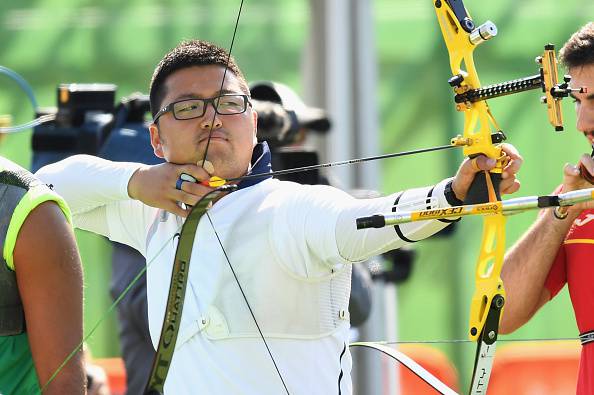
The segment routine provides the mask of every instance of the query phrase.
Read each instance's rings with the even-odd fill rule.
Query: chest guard
[[[0,251],[4,251],[8,229],[16,207],[22,198],[27,192],[32,184],[37,181],[31,173],[1,158],[0,159]],[[16,335],[25,332],[25,320],[23,308],[17,285],[15,272],[9,268],[7,263],[2,253],[0,256],[0,336]]]

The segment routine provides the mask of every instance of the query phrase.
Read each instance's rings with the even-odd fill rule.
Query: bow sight
[[[586,93],[586,87],[576,88],[570,88],[571,75],[565,75],[562,83],[558,83],[557,61],[553,44],[546,44],[542,55],[534,59],[541,66],[538,74],[531,76],[490,85],[474,89],[469,88],[463,84],[464,78],[462,74],[451,77],[447,82],[453,87],[456,94],[453,99],[457,103],[456,110],[462,111],[472,103],[540,88],[544,94],[541,98],[541,103],[546,104],[550,123],[558,131],[563,131],[563,119],[559,101],[568,96],[573,92]],[[496,35],[497,31],[495,25],[488,21],[475,30],[477,36],[481,37],[481,41],[475,41],[476,45]],[[488,28],[491,34],[487,35],[480,33],[481,29],[490,23]]]
[[[546,104],[550,123],[558,131],[563,131],[563,119],[559,101],[573,92],[586,93],[586,87],[574,88],[570,87],[571,76],[565,75],[562,83],[558,83],[558,66],[553,43],[544,46],[544,53],[534,60],[541,66],[538,74],[531,76],[490,85],[478,88],[471,88],[465,81],[466,74],[462,73],[455,75],[447,81],[453,87],[456,94],[454,98],[457,111],[463,111],[470,107],[472,103],[540,88],[544,94],[541,98],[541,103]],[[466,31],[471,45],[476,46],[496,36],[498,32],[496,25],[492,21],[487,21],[475,29],[474,23],[467,13],[462,1],[444,0],[451,9],[462,29]],[[435,8],[441,8],[442,4],[440,0],[436,0]],[[451,19],[449,24],[456,24]],[[450,19],[452,14],[446,14]]]

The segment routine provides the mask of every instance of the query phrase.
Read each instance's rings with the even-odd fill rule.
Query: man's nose
[[[200,122],[200,127],[203,129],[211,129],[209,128],[216,129],[222,127],[222,122],[220,118],[220,115],[216,113],[215,109],[215,105],[212,101],[206,104],[206,108],[205,113],[202,118]]]

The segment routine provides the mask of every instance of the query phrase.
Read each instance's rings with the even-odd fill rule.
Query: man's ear
[[[256,111],[252,111],[253,123],[253,144],[256,145],[257,143],[257,123],[258,115]]]
[[[156,123],[152,123],[149,125],[149,129],[151,142],[152,148],[153,146],[154,154],[158,157],[164,159],[164,156],[162,142],[159,132],[158,126]]]

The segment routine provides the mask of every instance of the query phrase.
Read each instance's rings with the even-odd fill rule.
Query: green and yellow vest
[[[29,172],[5,158],[0,157],[0,249],[3,253],[0,257],[0,394],[39,394],[39,385],[32,358],[26,330],[26,323],[22,304],[16,280],[13,254],[19,232],[25,220],[31,211],[40,204],[47,201],[54,201],[59,205],[69,221],[71,221],[69,209],[61,198]]]

